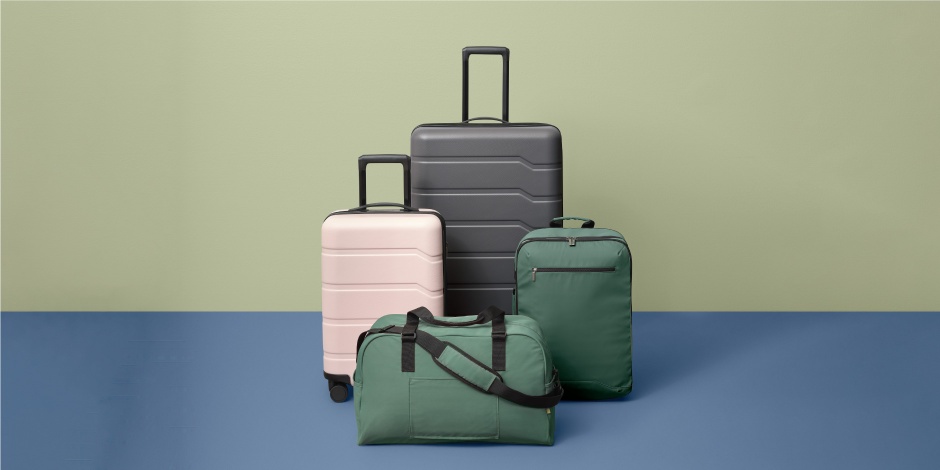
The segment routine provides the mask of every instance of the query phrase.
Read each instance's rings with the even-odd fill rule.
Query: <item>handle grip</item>
[[[366,200],[366,168],[369,163],[393,163],[402,164],[403,170],[404,206],[411,206],[411,188],[410,175],[411,177],[410,157],[406,155],[396,154],[373,154],[360,156],[358,160],[359,174],[359,201],[360,207],[367,206]]]
[[[401,209],[405,212],[417,212],[419,209],[409,206],[396,203],[381,202],[377,203],[373,203],[362,205],[348,210],[351,211],[357,211],[366,212],[369,208],[378,207],[396,207]]]
[[[502,121],[509,121],[509,49],[505,47],[481,46],[469,46],[462,49],[463,76],[462,97],[462,121],[468,121],[469,117],[469,59],[471,55],[501,55],[503,59],[502,113]]]
[[[492,321],[497,322],[502,321],[506,313],[494,306],[490,306],[481,312],[472,320],[463,322],[441,321],[434,317],[429,310],[423,307],[407,312],[407,323],[416,323],[420,321],[439,326],[448,327],[460,327],[484,324]]]
[[[501,119],[493,117],[476,117],[474,118],[466,119],[461,122],[466,123],[482,120],[487,120],[496,121],[507,125],[508,121]]]
[[[498,371],[506,369],[506,341],[507,337],[505,319],[505,312],[494,306],[490,306],[481,312],[472,320],[464,322],[446,322],[435,319],[429,310],[424,307],[420,307],[408,312],[405,324],[402,329],[402,372],[414,372],[415,362],[414,357],[414,344],[420,321],[440,326],[449,327],[461,327],[491,323],[492,361],[492,368]]]
[[[556,217],[558,218],[553,218],[548,227],[555,228],[563,228],[563,220],[576,220],[583,221],[581,228],[595,228],[595,222],[590,219],[578,217]]]

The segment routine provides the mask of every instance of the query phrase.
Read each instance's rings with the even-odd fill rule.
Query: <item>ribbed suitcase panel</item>
[[[352,377],[355,366],[355,347],[359,334],[370,327],[377,318],[390,313],[402,313],[421,306],[427,307],[434,315],[444,315],[444,295],[442,229],[439,218],[432,214],[374,212],[361,214],[334,214],[323,222],[321,237],[321,254],[324,372]]]
[[[496,285],[479,283],[481,284],[449,284],[446,293],[446,299],[445,312],[457,312],[458,316],[470,312],[479,312],[489,306],[494,305],[502,309],[504,305],[510,306],[504,311],[511,312],[513,284],[504,284]]]
[[[477,253],[492,249],[500,253],[507,253],[514,250],[520,238],[532,230],[527,224],[508,222],[504,225],[495,225],[490,222],[468,221],[454,221],[448,223],[448,249],[449,259],[466,254]]]
[[[562,180],[562,169],[560,163],[535,165],[519,156],[473,157],[438,157],[433,159],[421,158],[411,163],[421,165],[419,172],[422,178],[421,183],[413,183],[413,189],[445,188],[450,189],[467,189],[480,191],[506,189],[533,198],[546,197],[550,199],[559,199]]]
[[[473,192],[458,189],[434,190],[415,188],[412,198],[427,204],[434,205],[445,219],[449,227],[464,221],[483,222],[494,226],[521,225],[528,229],[526,233],[532,229],[547,226],[556,211],[560,211],[562,204],[561,196],[546,198],[534,198],[517,190],[491,190],[484,192]]]
[[[448,257],[446,315],[473,314],[491,304],[512,312],[513,259],[517,244],[525,234],[534,229],[548,227],[550,220],[563,214],[562,156],[561,137],[557,128],[547,125],[429,125],[416,128],[412,134],[412,200],[415,205],[436,210],[444,217],[447,225]]]

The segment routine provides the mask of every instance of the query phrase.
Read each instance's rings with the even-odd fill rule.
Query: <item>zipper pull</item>
[[[576,237],[568,237],[568,245],[571,246],[576,246]]]
[[[537,268],[533,267],[532,270],[532,281],[535,282],[536,280],[536,276]]]

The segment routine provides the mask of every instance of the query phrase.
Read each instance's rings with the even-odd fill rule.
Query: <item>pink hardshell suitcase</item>
[[[359,334],[370,328],[374,321],[385,314],[407,312],[423,305],[438,317],[444,314],[444,271],[445,249],[444,220],[436,211],[412,208],[410,204],[410,158],[405,155],[364,155],[359,158],[359,207],[332,212],[322,223],[321,253],[324,372],[333,401],[341,402],[346,400],[356,364],[356,345]],[[366,166],[370,163],[401,163],[404,171],[404,204],[390,203],[366,203]]]

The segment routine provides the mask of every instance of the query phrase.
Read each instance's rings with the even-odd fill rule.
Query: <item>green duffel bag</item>
[[[515,259],[516,280],[514,306],[516,313],[535,319],[541,327],[550,348],[567,399],[606,399],[626,396],[632,389],[632,257],[624,237],[612,229],[594,228],[593,220],[574,217],[560,217],[552,220],[549,228],[534,230],[523,237],[518,246]],[[564,219],[583,220],[582,228],[561,228]]]
[[[554,441],[554,407],[560,400],[563,392],[539,326],[532,318],[506,315],[494,306],[488,308],[475,317],[434,317],[423,306],[404,315],[386,315],[377,320],[371,329],[360,335],[354,381],[354,394],[359,444],[406,444],[468,441],[552,445]]]

